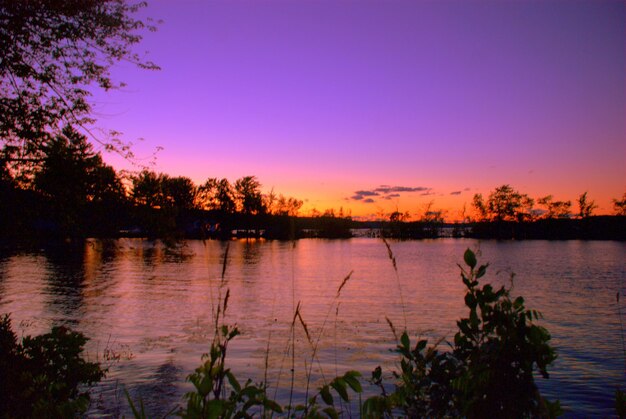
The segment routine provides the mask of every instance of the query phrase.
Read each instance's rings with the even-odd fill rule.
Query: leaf
[[[469,293],[467,293],[465,297],[465,305],[470,308],[475,308],[476,306],[476,300],[473,294]]]
[[[324,402],[329,405],[333,405],[333,398],[330,392],[330,389],[328,385],[326,385],[321,388],[320,393],[321,396]]]
[[[339,418],[339,416],[336,410],[332,407],[328,407],[324,409],[323,408],[323,412],[327,414],[330,418],[337,419]]]
[[[475,278],[477,279],[481,278],[486,274],[487,268],[490,265],[488,264],[484,265],[481,265],[477,271]]]
[[[346,383],[341,377],[337,377],[332,381],[330,385],[334,388],[343,400],[347,402],[349,401],[349,397],[347,392]]]
[[[230,384],[237,393],[239,393],[241,390],[241,386],[235,376],[229,371],[228,370],[225,374]]]
[[[403,347],[406,351],[410,351],[410,340],[406,331],[402,333],[401,339],[401,343]]]
[[[206,411],[209,412],[209,417],[212,418],[217,418],[221,417],[225,410],[225,402],[222,400],[214,399],[207,401],[206,407]]]
[[[469,248],[465,251],[464,256],[464,260],[467,265],[472,269],[476,266],[477,262],[476,257],[473,251],[472,252]]]
[[[357,377],[361,374],[355,371],[350,371],[345,374],[344,374],[343,378],[348,385],[349,385],[351,389],[357,393],[361,393],[362,391],[362,387]]]
[[[279,404],[273,400],[269,399],[264,399],[263,404],[264,407],[273,411],[277,413],[282,414],[283,410]]]

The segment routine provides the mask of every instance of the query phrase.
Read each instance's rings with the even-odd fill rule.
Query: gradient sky
[[[265,189],[305,199],[304,211],[343,207],[357,217],[400,209],[417,215],[430,200],[436,209],[448,209],[448,219],[458,218],[458,210],[478,192],[485,194],[505,182],[534,197],[553,194],[556,199],[574,200],[585,190],[599,204],[599,213],[612,213],[611,199],[621,197],[626,188],[626,3],[622,1],[309,1],[151,1],[141,14],[164,20],[156,33],[147,33],[138,49],[163,68],[157,72],[140,71],[127,63],[116,67],[113,78],[127,82],[128,88],[94,96],[99,126],[123,131],[125,140],[146,139],[134,146],[137,156],[148,156],[158,146],[162,146],[154,170],[191,177],[198,184],[210,177],[236,178],[256,174]],[[107,159],[120,169],[126,164],[110,155]]]

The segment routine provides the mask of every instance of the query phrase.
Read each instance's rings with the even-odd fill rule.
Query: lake
[[[346,240],[303,239],[296,242],[262,241],[187,241],[173,246],[141,239],[89,240],[77,244],[48,246],[35,250],[0,251],[0,313],[10,313],[17,335],[45,333],[52,325],[67,325],[91,338],[86,348],[90,360],[99,360],[110,369],[105,380],[93,391],[90,416],[130,416],[123,389],[135,399],[142,398],[150,417],[165,413],[182,400],[182,394],[191,388],[185,379],[200,363],[202,354],[207,352],[214,332],[214,308],[230,289],[225,323],[238,326],[242,334],[230,343],[227,363],[239,378],[268,379],[270,394],[286,404],[293,374],[296,400],[303,401],[307,370],[312,364],[311,387],[353,368],[367,378],[378,364],[388,373],[396,368],[395,343],[387,318],[400,330],[406,326],[413,336],[453,340],[457,319],[468,314],[463,302],[464,290],[458,267],[466,247],[479,251],[479,262],[491,262],[485,281],[498,285],[514,283],[513,295],[524,295],[527,307],[543,312],[541,324],[549,330],[558,355],[548,379],[536,378],[543,395],[552,400],[559,399],[570,417],[612,417],[615,388],[625,388],[624,332],[620,317],[626,306],[617,304],[616,293],[623,294],[626,275],[626,246],[623,242],[557,241],[482,241],[459,239],[389,242],[398,265],[395,271],[382,240],[358,238]],[[297,304],[317,351],[312,363],[312,347],[299,320],[291,329]],[[224,255],[228,255],[223,279]],[[338,288],[350,274],[338,296]]]

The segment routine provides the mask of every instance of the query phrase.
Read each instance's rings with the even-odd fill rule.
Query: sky
[[[465,203],[469,210],[474,193],[487,194],[504,183],[535,198],[551,194],[558,200],[574,200],[586,190],[599,206],[597,213],[612,213],[612,200],[626,192],[626,1],[518,1],[282,0],[177,1],[151,0],[141,15],[163,20],[156,33],[147,32],[136,50],[162,67],[160,71],[143,71],[125,62],[114,67],[113,78],[128,85],[121,90],[94,94],[94,107],[99,127],[121,131],[141,161],[160,147],[154,170],[176,176],[188,176],[199,184],[211,177],[235,179],[255,174],[265,189],[304,200],[302,213],[339,207],[356,217],[367,217],[399,210],[417,218],[430,202],[432,209],[445,210],[447,219],[456,219]],[[121,169],[129,163],[110,155],[104,159]]]

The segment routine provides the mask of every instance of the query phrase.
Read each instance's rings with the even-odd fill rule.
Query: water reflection
[[[121,387],[144,400],[152,417],[167,412],[188,388],[183,379],[199,364],[201,355],[206,352],[214,330],[213,317],[218,300],[230,289],[227,323],[238,324],[243,334],[232,342],[229,364],[238,375],[260,381],[267,367],[267,378],[280,397],[289,386],[292,357],[296,356],[295,386],[306,384],[305,365],[311,365],[311,346],[301,326],[290,332],[295,307],[300,302],[302,318],[320,349],[313,370],[314,380],[355,368],[366,375],[380,363],[393,369],[395,358],[387,350],[395,345],[386,317],[397,326],[432,339],[453,338],[457,319],[466,314],[457,265],[465,248],[479,245],[472,240],[444,240],[391,243],[397,263],[397,275],[381,242],[371,239],[335,240],[301,240],[296,243],[253,240],[166,243],[137,239],[116,240],[90,240],[76,244],[51,246],[31,252],[6,252],[0,256],[0,312],[12,312],[13,323],[28,333],[41,333],[54,324],[65,323],[89,335],[89,356],[100,357],[107,351],[124,355],[110,362],[109,376],[101,385],[93,414],[129,415]],[[489,279],[496,284],[509,284],[511,272],[515,272],[514,293],[526,296],[528,306],[542,311],[559,355],[550,380],[538,382],[549,397],[558,398],[578,416],[612,415],[612,388],[624,384],[620,326],[615,296],[626,273],[623,244],[610,242],[482,242],[482,260],[491,262]],[[354,271],[338,297],[337,290],[350,271]],[[222,281],[223,259],[228,251],[225,275]]]
[[[48,295],[46,311],[54,313],[54,322],[64,324],[76,329],[84,313],[83,294],[85,287],[86,272],[85,267],[89,262],[85,255],[85,247],[89,247],[89,242],[81,243],[60,244],[46,248],[45,256],[47,261],[44,293]]]

